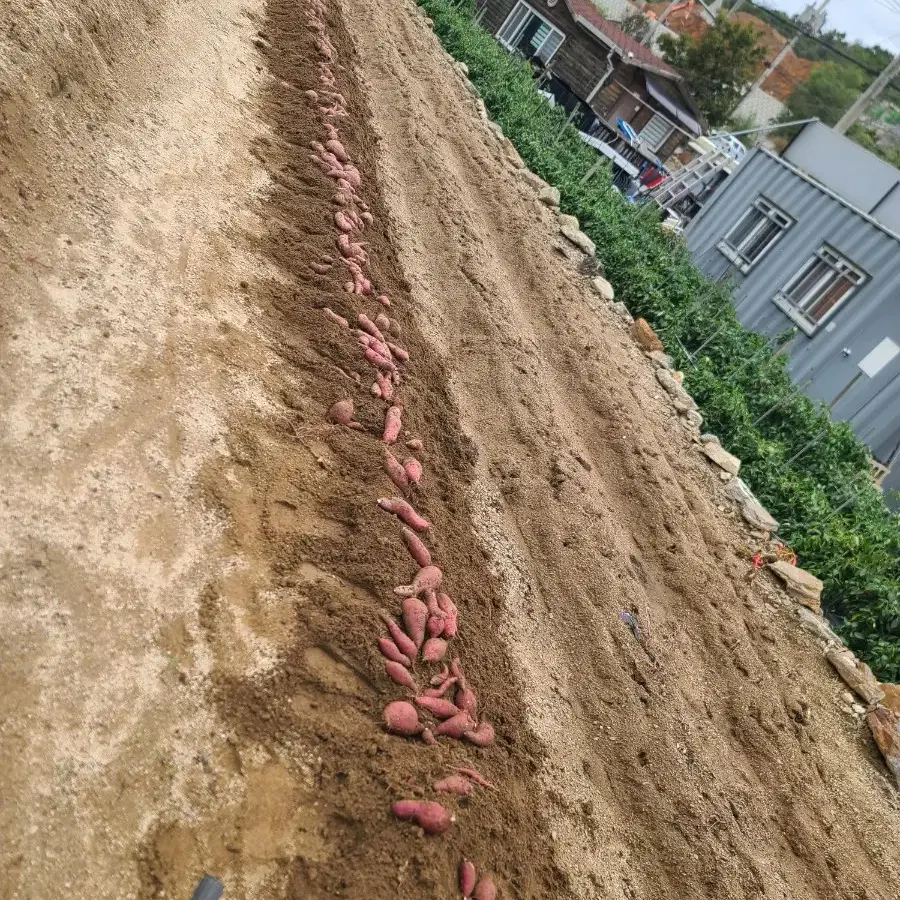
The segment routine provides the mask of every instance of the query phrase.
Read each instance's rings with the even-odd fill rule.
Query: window
[[[774,301],[806,334],[811,334],[850,297],[854,290],[866,281],[867,276],[853,264],[827,245],[823,245],[819,251],[792,277],[783,290],[776,294]]]
[[[527,5],[520,0],[513,9],[498,32],[497,37],[508,50],[520,52],[527,59],[538,58],[546,65],[564,40],[564,35]]]
[[[648,146],[651,150],[655,151],[659,149],[672,133],[673,127],[665,117],[655,113],[639,134],[639,139]]]
[[[745,273],[749,271],[793,223],[792,219],[764,197],[759,196],[719,244],[718,249],[733,262],[738,269]]]

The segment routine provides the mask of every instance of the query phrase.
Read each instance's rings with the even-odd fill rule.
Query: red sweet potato
[[[370,347],[366,347],[364,353],[366,360],[376,368],[385,371],[394,371],[396,367],[393,362],[380,354]]]
[[[467,779],[460,775],[452,775],[436,781],[433,786],[435,791],[456,794],[454,795],[465,797],[470,795],[474,789],[474,785]]]
[[[445,621],[444,634],[447,638],[451,638],[455,637],[457,633],[458,615],[457,609],[451,598],[446,593],[441,593],[437,595],[438,605],[444,615]]]
[[[388,341],[388,346],[389,346],[393,355],[398,359],[402,361],[408,361],[410,357],[408,352],[405,349],[394,343]]]
[[[413,705],[404,701],[393,701],[384,708],[384,719],[387,730],[391,733],[403,736],[416,736],[422,731],[422,726],[419,721],[417,711]]]
[[[359,327],[378,340],[384,343],[384,336],[378,326],[366,315],[361,312],[358,316]]]
[[[397,684],[415,690],[416,686],[414,681],[408,670],[401,663],[394,661],[387,661],[385,664],[385,669],[390,678]]]
[[[408,441],[406,441],[406,446],[410,449],[415,451],[419,451],[423,449],[423,443],[421,439],[416,438]]]
[[[455,699],[455,703],[460,710],[468,712],[474,717],[477,710],[477,697],[474,692],[469,687],[464,687],[457,691]]]
[[[475,729],[465,734],[466,739],[477,746],[484,747],[488,746],[493,743],[495,736],[495,732],[493,726],[486,722],[481,722]]]
[[[386,308],[388,308],[391,306],[391,302],[387,295],[378,295],[376,298],[379,303]]]
[[[466,680],[458,657],[454,657],[451,661],[450,666],[450,673],[458,679],[460,686],[465,687],[466,685]]]
[[[327,149],[335,155],[341,162],[345,163],[349,162],[350,158],[342,144],[337,139],[331,139],[326,142]]]
[[[433,687],[426,689],[421,696],[438,698],[444,696],[452,686],[457,683],[457,679],[454,676],[449,678],[445,678],[438,687]]]
[[[428,801],[406,800],[395,802],[392,806],[392,812],[397,818],[414,821],[428,834],[437,834],[445,832],[450,826],[452,821],[450,813],[439,803]]]
[[[383,333],[389,329],[390,325],[390,320],[383,312],[379,312],[376,316],[374,322],[379,329]]]
[[[423,602],[415,597],[407,597],[401,605],[403,622],[406,632],[418,648],[422,647],[425,636],[427,617],[427,608]]]
[[[350,425],[354,418],[354,402],[350,399],[346,399],[337,402],[330,408],[327,414],[327,418],[334,423],[344,425]]]
[[[463,900],[469,900],[476,885],[477,875],[475,867],[471,861],[463,859],[460,864],[459,871],[459,884]]]
[[[334,322],[334,323],[343,327],[349,327],[349,323],[347,319],[336,313],[328,307],[323,307],[322,311],[330,321]]]
[[[409,483],[404,469],[396,458],[391,454],[389,450],[385,450],[384,459],[384,466],[389,477],[398,489],[405,492],[409,487]],[[402,593],[401,596],[409,596],[409,594]],[[398,589],[394,589],[396,594]]]
[[[439,587],[442,581],[442,570],[433,564],[419,569],[410,585],[395,587],[394,593],[400,596],[407,597],[416,596],[429,591],[433,592]]]
[[[421,736],[424,743],[428,745],[433,745],[437,743],[437,741],[431,729],[427,727],[424,728]]]
[[[446,654],[448,647],[447,643],[444,639],[437,637],[430,637],[425,643],[422,649],[422,659],[426,662],[440,662]]]
[[[492,790],[496,790],[496,786],[485,779],[474,769],[469,767],[468,767],[456,767],[455,771],[465,776],[477,784],[484,787]]]
[[[448,719],[458,714],[462,711],[457,708],[455,704],[448,700],[439,698],[430,697],[423,695],[415,699],[415,703],[430,712],[436,717],[442,719]]]
[[[402,408],[398,406],[394,405],[387,410],[385,417],[383,436],[383,441],[387,443],[393,443],[399,435],[402,425]]]
[[[401,535],[404,542],[412,557],[420,567],[425,567],[430,566],[432,561],[430,552],[423,542],[412,530],[404,526],[401,530]]]
[[[331,264],[315,262],[310,264],[310,268],[317,274],[323,275],[327,273],[331,269]]]
[[[426,625],[426,631],[429,637],[438,637],[442,635],[445,629],[445,620],[442,614],[440,615],[429,615]]]
[[[409,457],[403,462],[403,467],[410,483],[419,484],[422,477],[423,471],[421,463],[413,457]]]
[[[348,233],[353,232],[354,226],[348,214],[340,210],[334,213],[334,221],[336,226],[341,232]]]
[[[426,520],[406,501],[398,498],[381,498],[376,501],[379,507],[398,516],[402,521],[415,531],[423,532],[431,528],[430,523]]]
[[[418,657],[418,648],[393,618],[382,616],[398,649],[408,660],[413,661]]]
[[[380,371],[376,371],[375,378],[380,390],[380,394],[383,399],[389,402],[393,399],[394,393],[394,388],[390,380]]]
[[[472,900],[496,900],[497,894],[497,889],[491,875],[488,875],[481,878],[474,890],[472,896]]]
[[[442,722],[435,730],[435,735],[444,735],[455,738],[460,738],[474,731],[476,727],[476,722],[468,713],[462,712]]]
[[[409,657],[400,651],[395,642],[389,638],[381,637],[378,641],[380,652],[388,659],[400,663],[407,668],[411,668],[411,661]]]

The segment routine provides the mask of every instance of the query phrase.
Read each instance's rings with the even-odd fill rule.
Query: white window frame
[[[520,12],[526,11],[538,19],[548,27],[549,31],[541,43],[535,50],[534,56],[538,58],[541,51],[545,46],[548,40],[555,32],[561,39],[556,47],[546,60],[541,59],[544,65],[548,65],[551,60],[565,41],[566,35],[532,7],[523,0],[518,0],[496,33],[496,38],[509,52],[517,52],[517,43],[531,18],[527,14],[518,25],[513,33],[505,38],[502,36],[504,32]]]
[[[859,288],[867,282],[869,276],[861,269],[828,244],[823,244],[788,281],[784,288],[775,295],[773,301],[806,335],[811,336],[839,310],[843,307]],[[841,279],[851,285],[833,305],[817,320],[810,317],[806,311],[825,299],[828,290],[838,284]],[[792,294],[823,262],[827,269],[815,283],[806,289],[804,296],[798,298]]]
[[[718,250],[730,260],[738,270],[745,274],[750,271],[781,238],[794,223],[794,219],[761,194],[741,216],[717,246]],[[779,230],[771,235],[768,241],[756,254],[752,259],[745,256],[743,251],[755,242],[763,228],[770,222],[778,226]],[[762,216],[754,227],[735,245],[733,238],[745,225],[748,217],[760,215]]]

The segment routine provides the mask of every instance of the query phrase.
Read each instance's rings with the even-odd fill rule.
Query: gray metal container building
[[[712,279],[732,278],[736,285],[734,300],[740,321],[762,335],[774,336],[796,326],[797,332],[790,351],[789,369],[795,382],[812,381],[806,393],[833,405],[833,417],[849,422],[857,435],[869,446],[875,459],[886,466],[895,461],[900,443],[900,239],[891,226],[900,228],[900,172],[841,136],[818,124],[806,127],[781,159],[760,147],[751,152],[685,230],[685,235],[697,265]],[[896,461],[884,487],[900,490],[900,464]],[[863,209],[847,197],[866,204]]]

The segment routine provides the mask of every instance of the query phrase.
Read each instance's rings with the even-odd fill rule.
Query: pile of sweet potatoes
[[[322,122],[322,139],[311,142],[309,159],[333,183],[331,225],[334,229],[334,251],[310,262],[311,272],[322,277],[337,267],[343,274],[344,290],[359,301],[377,304],[375,316],[359,311],[354,322],[327,307],[321,309],[327,321],[345,334],[358,353],[360,369],[371,374],[370,395],[386,404],[381,437],[384,470],[398,494],[376,500],[379,507],[402,521],[398,537],[417,567],[409,584],[396,586],[397,615],[382,617],[388,632],[376,639],[390,683],[407,691],[405,698],[392,700],[383,708],[384,728],[391,734],[435,745],[440,739],[461,740],[479,748],[490,747],[495,737],[492,725],[479,717],[479,701],[451,647],[459,628],[459,610],[446,589],[446,576],[421,536],[430,532],[432,525],[410,502],[424,477],[422,463],[410,452],[394,455],[403,430],[404,405],[400,397],[404,368],[410,361],[410,353],[398,343],[401,327],[385,312],[392,307],[390,297],[376,290],[370,270],[369,245],[360,238],[375,219],[360,192],[364,180],[334,123],[349,116],[345,98],[338,91],[334,73],[338,54],[328,35],[325,0],[313,0],[306,6],[306,25],[313,33],[318,56],[318,84],[303,93]],[[399,799],[391,805],[394,817],[416,823],[427,834],[442,834],[456,818],[439,800]],[[472,767],[461,767],[430,785],[436,796],[468,797],[479,790],[494,788]],[[498,894],[491,875],[478,879],[473,863],[463,859],[458,875],[462,896],[476,900],[493,900]],[[364,426],[355,420],[355,401],[346,397],[332,404],[325,417],[334,425],[364,432]],[[422,451],[422,440],[407,435],[405,451]],[[357,386],[363,381],[361,373],[338,370]]]

